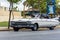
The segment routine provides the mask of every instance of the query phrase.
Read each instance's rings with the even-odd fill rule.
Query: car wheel
[[[38,25],[36,24],[35,23],[33,28],[32,26],[32,31],[37,31],[38,29]]]
[[[15,31],[19,31],[19,28],[17,27],[13,27],[14,32]]]
[[[54,27],[51,27],[48,29],[53,30],[54,30]]]

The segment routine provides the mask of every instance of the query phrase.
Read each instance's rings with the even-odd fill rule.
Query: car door
[[[38,23],[39,27],[46,26],[47,24],[46,23],[46,19],[37,19],[33,21],[37,22],[35,23]]]
[[[44,27],[48,25],[48,23],[47,19],[41,19],[41,26]]]
[[[41,19],[41,27],[49,27],[51,25],[51,21],[48,19]]]

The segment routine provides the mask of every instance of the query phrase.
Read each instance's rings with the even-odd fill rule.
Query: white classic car
[[[41,19],[37,17],[33,18],[27,19],[17,19],[11,20],[10,25],[12,28],[13,26],[14,31],[17,31],[21,28],[29,28],[33,30],[31,31],[37,31],[39,27],[40,28],[49,28],[50,30],[54,30],[54,28],[58,25],[59,25],[60,22],[58,20],[52,19],[42,19],[44,18]]]
[[[47,19],[49,17],[42,18],[44,17],[41,18],[39,14],[37,14],[33,17],[35,18],[23,19],[25,18],[21,19],[17,19],[11,20],[10,25],[12,28],[13,26],[14,31],[17,31],[21,28],[29,28],[33,30],[31,31],[37,31],[39,27],[40,28],[49,28],[50,30],[54,30],[54,28],[58,25],[59,25],[60,22],[57,20],[57,18]],[[59,19],[60,18],[58,18],[58,19]]]

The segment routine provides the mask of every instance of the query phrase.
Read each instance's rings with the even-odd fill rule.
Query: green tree
[[[57,13],[60,12],[60,3],[59,5],[60,1],[60,0],[56,0],[56,11]]]
[[[51,2],[51,0],[26,0],[26,2],[28,5],[26,6],[34,8],[39,9],[42,14],[43,12],[46,13],[47,11],[46,12],[47,8],[47,2]],[[55,3],[56,7],[56,12],[59,12],[60,8],[60,5],[57,4],[60,2],[60,0],[55,0],[56,4]]]
[[[10,4],[9,11],[10,11],[9,15],[9,19],[8,28],[9,30],[10,24],[11,14],[12,12],[14,2],[15,3],[17,3],[22,0],[7,0]]]
[[[29,7],[35,8],[40,10],[40,12],[43,12],[43,9],[45,11],[46,10],[47,0],[26,0],[28,4]],[[33,9],[32,8],[32,10],[33,10]]]

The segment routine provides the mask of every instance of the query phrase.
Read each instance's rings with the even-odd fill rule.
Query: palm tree
[[[10,10],[9,17],[8,28],[9,30],[10,24],[11,14],[12,12],[14,2],[15,3],[17,3],[22,0],[6,0],[10,3],[9,12]]]

